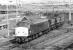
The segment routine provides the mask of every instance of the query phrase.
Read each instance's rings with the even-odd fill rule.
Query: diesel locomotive
[[[58,17],[48,18],[39,18],[29,19],[25,17],[20,21],[15,25],[17,25],[14,31],[14,41],[10,41],[13,43],[17,43],[20,44],[28,42],[37,38],[43,35],[48,33],[48,32],[58,28],[62,26],[64,23],[64,16],[59,17],[58,15]]]

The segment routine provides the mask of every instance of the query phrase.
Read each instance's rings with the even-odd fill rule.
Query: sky
[[[38,3],[50,1],[55,2],[69,2],[69,1],[73,2],[73,0],[0,0],[0,4],[6,4],[6,5],[19,3],[25,3],[23,4],[32,3]],[[12,1],[12,2],[11,3],[11,1]],[[17,2],[16,3],[16,1],[17,1]]]

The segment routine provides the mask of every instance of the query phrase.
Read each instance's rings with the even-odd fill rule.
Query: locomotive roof
[[[36,19],[32,19],[31,22],[33,24],[41,23],[49,20],[46,18],[34,18]]]
[[[35,24],[47,21],[49,19],[45,18],[42,18],[37,16],[35,17],[24,17],[22,20],[22,22],[26,22],[24,21],[29,22],[31,23],[29,24]],[[27,18],[26,20],[24,19]]]

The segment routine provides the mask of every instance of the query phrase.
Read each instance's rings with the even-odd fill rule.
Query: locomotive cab
[[[23,21],[20,21],[21,22],[17,23],[17,27],[15,29],[15,36],[22,37],[27,37],[29,34],[29,29],[30,25],[27,19],[25,17],[21,20]],[[24,19],[25,20],[23,20],[23,19]]]

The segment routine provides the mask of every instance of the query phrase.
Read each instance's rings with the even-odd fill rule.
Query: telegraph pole
[[[17,23],[20,17],[18,14],[20,13],[18,11],[20,10],[21,2],[20,0],[16,0],[16,23]]]
[[[8,7],[9,5],[7,3],[6,7],[7,5],[7,23],[8,27],[7,28],[8,36],[9,38],[9,24],[8,13],[8,9],[9,11]]]
[[[71,0],[69,0],[69,21],[71,24]]]
[[[16,22],[17,22],[18,10],[18,4],[17,0],[16,1]]]

